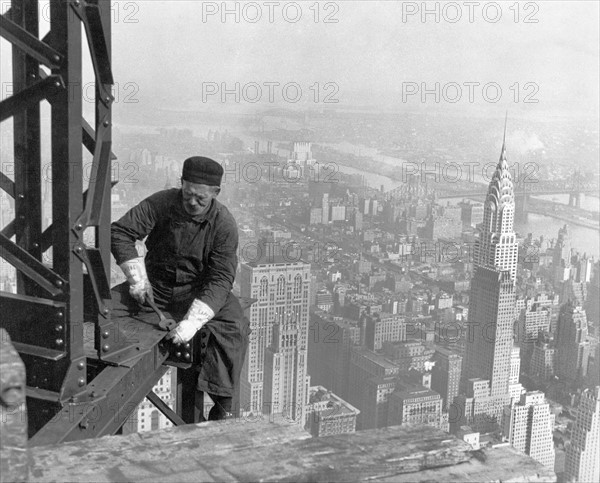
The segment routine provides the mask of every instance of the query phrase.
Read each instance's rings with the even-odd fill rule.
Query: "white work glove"
[[[127,278],[127,280],[130,286],[129,291],[130,294],[138,303],[143,304],[147,297],[153,300],[152,288],[146,272],[145,262],[143,257],[138,257],[122,263],[120,266]]]
[[[216,315],[210,307],[199,299],[195,299],[189,309],[183,320],[167,335],[175,344],[185,343],[189,341],[193,338],[197,331],[201,329],[205,324]]]

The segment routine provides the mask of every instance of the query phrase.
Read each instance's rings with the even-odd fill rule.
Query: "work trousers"
[[[181,417],[188,423],[202,422],[203,418],[203,393],[207,392],[215,404],[209,414],[208,420],[224,419],[231,413],[234,395],[239,386],[240,375],[248,344],[249,322],[243,313],[236,297],[230,293],[224,306],[196,335],[194,340],[195,352],[194,356],[195,364],[191,369],[181,370],[183,383],[182,392],[184,413]],[[172,291],[158,283],[152,283],[155,303],[168,317],[174,318],[176,322],[182,320],[194,299],[193,291],[183,292]],[[111,316],[115,318],[136,316],[145,320],[158,319],[153,309],[145,304],[141,305],[130,296],[128,282],[114,287],[111,291],[113,308]]]

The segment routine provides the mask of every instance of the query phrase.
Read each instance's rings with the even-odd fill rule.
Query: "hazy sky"
[[[109,1],[113,6],[113,66],[120,99],[132,94],[141,103],[127,107],[158,105],[168,108],[202,108],[202,93],[223,83],[232,90],[237,81],[242,88],[256,82],[263,90],[261,100],[269,101],[269,87],[264,83],[280,83],[272,86],[275,101],[283,100],[282,86],[295,81],[302,89],[299,105],[313,103],[317,82],[321,105],[327,93],[342,103],[383,106],[393,108],[435,105],[434,95],[430,95],[422,102],[420,92],[402,99],[409,89],[431,87],[440,82],[441,106],[485,109],[498,106],[526,108],[530,111],[597,114],[599,77],[599,1],[477,2],[427,2],[427,9],[440,12],[422,17],[423,2],[380,1],[294,2],[225,2],[230,12],[239,11],[222,17],[224,2],[135,0]],[[10,55],[7,42],[1,39],[3,99],[7,93],[4,87],[10,80]],[[499,96],[494,87],[484,93],[481,86],[496,82],[502,90],[497,103],[489,101]],[[461,86],[462,99],[455,105],[447,101],[456,98],[457,92],[452,82]],[[469,87],[463,83],[481,83],[472,87],[473,103],[468,103]],[[252,99],[258,94],[251,88],[245,92]],[[213,102],[221,100],[218,93],[207,97]],[[231,94],[225,104],[236,104]],[[523,102],[528,94],[535,104]],[[297,94],[293,89],[287,93],[291,99]]]
[[[140,99],[157,96],[180,106],[210,88],[206,83],[226,83],[228,87],[256,82],[263,87],[263,100],[269,99],[265,82],[297,83],[303,88],[302,101],[315,94],[308,88],[318,82],[323,96],[334,89],[324,90],[325,83],[332,82],[340,87],[334,99],[402,107],[402,92],[425,83],[431,89],[437,81],[449,99],[456,98],[457,90],[446,83],[457,82],[461,87],[463,97],[459,104],[469,107],[467,82],[496,83],[502,88],[500,103],[514,103],[516,91],[515,82],[519,83],[519,105],[529,93],[531,100],[539,99],[535,109],[598,112],[599,71],[598,1],[555,1],[521,2],[482,2],[472,7],[472,23],[469,18],[469,2],[427,2],[428,9],[439,8],[438,24],[433,13],[421,18],[422,2],[378,1],[296,2],[237,2],[226,2],[232,12],[239,7],[239,17],[232,13],[223,18],[222,2],[176,1],[153,1],[121,2],[113,38],[114,67],[117,80],[138,83]],[[492,103],[484,97],[480,86],[473,86],[474,105],[484,106]],[[415,105],[421,102],[420,95],[406,97],[406,104]],[[281,87],[273,87],[275,98],[282,98]],[[489,89],[487,99],[497,97],[494,87]],[[327,14],[337,23],[323,23]],[[248,89],[247,96],[254,98],[257,92]],[[425,103],[434,103],[434,97],[430,94]],[[315,22],[315,10],[319,12],[319,22]],[[262,17],[252,24],[260,10]],[[461,18],[452,24],[460,10]],[[493,22],[500,12],[500,21]]]

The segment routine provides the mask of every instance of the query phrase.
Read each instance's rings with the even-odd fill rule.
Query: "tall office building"
[[[350,355],[350,364],[348,398],[348,402],[361,411],[357,419],[357,429],[363,430],[384,427],[388,425],[388,398],[395,391],[399,372],[398,366],[381,355],[364,348],[352,347]]]
[[[406,340],[406,319],[398,315],[393,315],[385,313],[366,316],[365,327],[365,344],[370,350],[377,351],[382,349],[384,341],[398,342]]]
[[[329,199],[329,195],[328,193],[324,193],[322,197],[322,224],[327,225],[329,222],[329,212],[330,208]]]
[[[462,365],[462,357],[447,348],[437,347],[433,357],[435,364],[432,370],[431,388],[440,394],[443,399],[443,409],[448,411],[448,407],[453,404],[455,397],[459,394]]]
[[[571,433],[571,441],[566,451],[565,470],[565,480],[570,481],[587,482],[600,481],[600,385],[593,388],[588,388],[581,394],[576,414],[576,418]]]
[[[545,331],[549,331],[551,327],[551,311],[549,307],[536,303],[526,305],[528,306],[522,310],[517,325],[517,339],[518,343],[521,348],[521,357],[525,367],[529,367],[534,345],[538,338],[539,333]]]
[[[515,287],[518,253],[518,245],[513,227],[515,207],[513,185],[506,157],[505,141],[503,141],[500,159],[488,188],[488,192],[484,207],[484,217],[475,246],[474,255],[475,272],[471,284],[470,303],[465,345],[465,357],[462,378],[462,390],[468,393],[471,379],[481,379],[489,381],[489,400],[482,406],[492,413],[485,419],[491,423],[495,421],[498,425],[502,416],[503,406],[508,403],[507,396],[509,385],[513,339],[513,327],[515,300]]]
[[[300,334],[306,328],[297,320],[295,312],[287,312],[279,315],[273,326],[273,335],[271,345],[266,348],[264,368],[263,401],[263,410],[271,414],[283,414],[287,420],[304,424],[308,399],[307,354],[306,345],[303,348]]]
[[[591,280],[592,268],[594,264],[594,258],[589,258],[585,255],[577,254],[571,258],[571,267],[569,275],[560,288],[560,299],[565,302],[571,300],[580,305],[584,305],[588,297],[587,285]]]
[[[361,328],[358,322],[340,317],[336,317],[318,309],[311,312],[308,343],[308,368],[312,384],[326,387],[343,399],[348,399],[350,358],[351,347],[361,345]]]
[[[505,411],[503,433],[513,447],[519,451],[528,455],[548,468],[554,469],[555,453],[553,441],[553,433],[554,417],[543,393],[539,391],[535,391],[522,394],[519,401],[511,406],[506,406]]]
[[[311,281],[310,264],[302,261],[293,262],[279,253],[268,252],[268,245],[259,245],[260,257],[255,261],[241,265],[240,290],[241,297],[249,297],[258,299],[249,310],[250,327],[252,331],[241,380],[240,402],[242,411],[257,414],[267,411],[276,411],[281,412],[283,408],[291,408],[302,413],[306,398],[307,347],[310,291]],[[270,361],[268,383],[269,400],[265,398],[265,360]],[[272,406],[275,399],[279,407]]]
[[[563,225],[565,226],[559,230],[557,240],[553,248],[552,267],[553,265],[553,277],[555,286],[560,286],[561,283],[569,279],[571,267],[571,240],[567,225]]]
[[[508,390],[510,397],[510,404],[514,403],[518,401],[524,391],[522,384],[519,382],[520,376],[521,361],[520,352],[520,346],[513,346],[511,353],[510,365],[510,369],[509,386]]]
[[[554,376],[555,360],[555,351],[554,336],[550,332],[544,331],[538,334],[538,340],[535,342],[528,372],[528,375],[539,380],[544,381],[549,379]]]
[[[585,309],[570,301],[561,307],[559,315],[557,327],[555,360],[556,364],[556,375],[560,378],[567,381],[575,381],[579,378],[587,375],[588,364],[591,351],[591,345],[588,336],[588,327]]]

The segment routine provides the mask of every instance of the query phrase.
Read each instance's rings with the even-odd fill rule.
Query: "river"
[[[548,216],[533,214],[529,214],[527,223],[515,222],[515,230],[524,236],[531,232],[536,239],[542,236],[546,239],[556,238],[559,230],[564,226],[565,222]],[[593,256],[597,259],[600,255],[600,231],[575,225],[569,226],[573,247],[577,250]],[[362,145],[358,146],[347,142],[340,143],[319,143],[325,146],[347,153],[363,156],[371,156],[373,160],[370,169],[376,172],[378,163],[391,164],[400,167],[405,161],[399,158],[380,155],[377,149]],[[379,189],[382,184],[385,191],[401,186],[402,182],[370,171],[362,170],[347,166],[339,165],[339,171],[345,173],[363,175],[367,184],[372,187]],[[598,211],[599,198],[589,195],[582,197],[582,208],[593,211]],[[562,195],[540,195],[539,198],[568,204],[568,194]],[[447,198],[439,200],[443,203],[447,201],[453,203],[460,202],[462,198]],[[485,191],[481,192],[481,201],[484,201]]]
[[[556,239],[558,235],[558,231],[567,223],[549,216],[529,213],[527,223],[519,221],[515,221],[515,229],[520,235],[525,236],[531,232],[534,238],[542,236],[546,239]],[[582,253],[585,253],[598,259],[600,254],[600,231],[572,224],[568,226],[571,237],[573,248]],[[464,198],[440,198],[439,202],[454,204],[459,202]],[[484,197],[482,193],[481,201],[483,202]]]
[[[396,166],[400,169],[405,160],[379,154],[378,150],[369,146],[357,145],[347,142],[340,143],[318,143],[345,153],[363,156],[370,156],[373,160],[368,171],[341,165],[337,168],[343,173],[363,175],[367,184],[372,187],[378,189],[383,185],[386,191],[400,186],[402,182],[376,173],[377,165],[381,163]],[[557,237],[558,231],[566,222],[547,216],[535,214],[529,214],[527,224],[516,222],[515,228],[520,234],[525,236],[531,232],[536,239],[543,235],[545,239]],[[571,225],[570,230],[574,248],[589,255],[599,258],[600,252],[600,234],[597,230]],[[259,135],[249,135],[231,130],[232,134],[242,139],[247,146],[254,147],[254,140],[260,140],[262,150],[267,140]],[[595,211],[599,210],[599,198],[587,195],[582,198],[582,208]],[[178,126],[194,130],[195,135],[205,138],[208,130],[207,125]],[[540,199],[556,200],[564,204],[568,204],[568,194],[563,195],[539,195]],[[442,202],[449,201],[454,204],[462,199],[448,198],[439,200]],[[287,154],[287,150],[279,149],[279,154],[283,156]],[[481,201],[483,202],[485,194],[482,190]],[[272,139],[274,145],[280,141]]]
[[[600,199],[597,194],[596,196],[583,194],[581,200],[581,208],[589,211],[600,212]],[[536,198],[548,201],[552,201],[567,205],[569,201],[569,194],[554,194],[550,195],[542,195],[532,196],[532,198]]]

